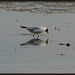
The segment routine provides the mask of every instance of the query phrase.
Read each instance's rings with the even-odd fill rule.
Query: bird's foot
[[[37,38],[38,40],[39,36],[37,33]],[[34,35],[36,34],[33,34],[33,38],[35,39]]]
[[[33,38],[35,39],[34,35],[36,34],[33,34]]]
[[[38,40],[39,36],[37,33],[37,38]]]

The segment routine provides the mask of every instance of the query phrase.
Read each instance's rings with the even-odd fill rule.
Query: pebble
[[[68,47],[71,45],[68,43],[65,45]]]

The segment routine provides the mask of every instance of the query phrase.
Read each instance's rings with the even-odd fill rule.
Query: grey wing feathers
[[[27,29],[31,31],[33,31],[40,28],[36,27],[28,27]]]
[[[39,27],[27,27],[27,31],[28,30],[33,33],[35,32],[36,34],[37,30],[39,30]]]

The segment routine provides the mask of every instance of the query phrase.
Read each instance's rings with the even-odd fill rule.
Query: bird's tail
[[[19,27],[22,28],[26,28],[28,27],[22,26]]]

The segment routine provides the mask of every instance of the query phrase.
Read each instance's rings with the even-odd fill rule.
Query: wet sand
[[[70,2],[62,3],[64,2],[59,3],[51,2],[51,3],[35,2],[37,3],[30,2],[24,3],[18,3],[20,2],[14,3],[15,2],[11,3],[7,2],[8,3],[0,3],[0,73],[75,73],[75,7],[75,3],[68,3]],[[33,39],[33,37],[31,33],[24,29],[21,29],[20,27],[21,25],[30,26],[35,26],[40,25],[45,26],[49,28],[49,34],[45,33],[42,33],[39,38],[38,40],[35,35],[35,39]]]

